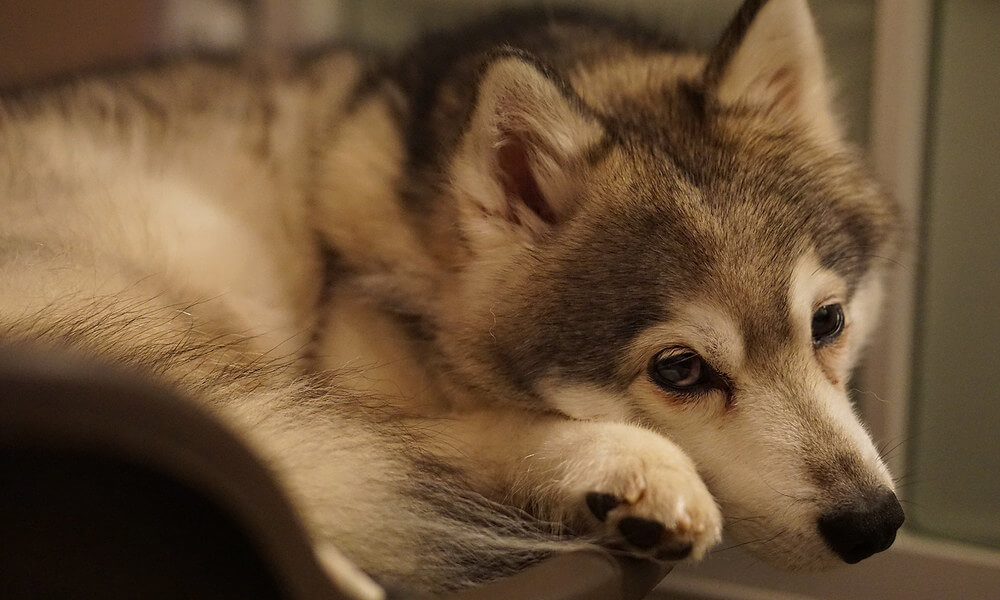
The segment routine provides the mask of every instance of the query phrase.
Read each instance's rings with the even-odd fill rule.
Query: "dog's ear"
[[[822,136],[838,136],[838,129],[832,116],[821,43],[807,4],[805,0],[747,0],[727,28],[710,56],[703,75],[705,89],[724,105],[744,104],[759,108],[776,117],[791,118]]]
[[[479,245],[494,246],[512,243],[531,243],[561,223],[573,212],[579,191],[577,175],[585,160],[585,154],[604,136],[600,122],[591,116],[564,82],[525,54],[511,53],[496,57],[485,67],[478,84],[474,109],[451,167],[452,192],[458,200],[463,229],[467,237]]]

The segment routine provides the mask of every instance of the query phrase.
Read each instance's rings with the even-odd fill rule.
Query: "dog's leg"
[[[581,421],[513,409],[491,409],[459,414],[423,426],[432,433],[435,454],[464,471],[473,486],[481,492],[501,502],[520,506],[594,539],[604,545],[664,560],[677,560],[690,556],[699,557],[720,539],[722,516],[688,456],[671,441],[649,430],[627,424]]]

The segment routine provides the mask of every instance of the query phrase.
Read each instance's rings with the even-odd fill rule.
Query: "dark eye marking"
[[[650,378],[661,388],[669,392],[683,394],[696,394],[715,389],[723,389],[727,387],[726,380],[718,373],[698,354],[688,349],[668,348],[655,355],[650,361],[648,371]]]
[[[835,303],[822,306],[813,314],[811,325],[812,335],[812,339],[814,347],[819,348],[829,345],[838,339],[844,330],[845,320],[843,309],[840,303]]]

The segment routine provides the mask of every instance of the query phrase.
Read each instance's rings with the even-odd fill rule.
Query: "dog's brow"
[[[651,337],[662,343],[689,345],[717,368],[724,370],[735,370],[743,360],[744,348],[744,337],[736,322],[725,310],[702,303],[696,303],[679,309],[675,319],[658,327]]]
[[[704,341],[704,353],[708,356],[704,357],[712,360],[725,357],[725,350],[727,343],[727,336],[723,333],[707,326],[701,325],[694,328]]]

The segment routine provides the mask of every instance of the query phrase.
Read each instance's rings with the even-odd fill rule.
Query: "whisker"
[[[751,544],[765,544],[773,541],[787,532],[787,529],[783,529],[773,536],[766,539],[758,539],[740,543],[716,550],[710,552],[713,554],[720,553]]]
[[[724,517],[723,520],[727,522],[740,522],[758,520],[765,518],[765,515],[759,516],[737,517]]]

